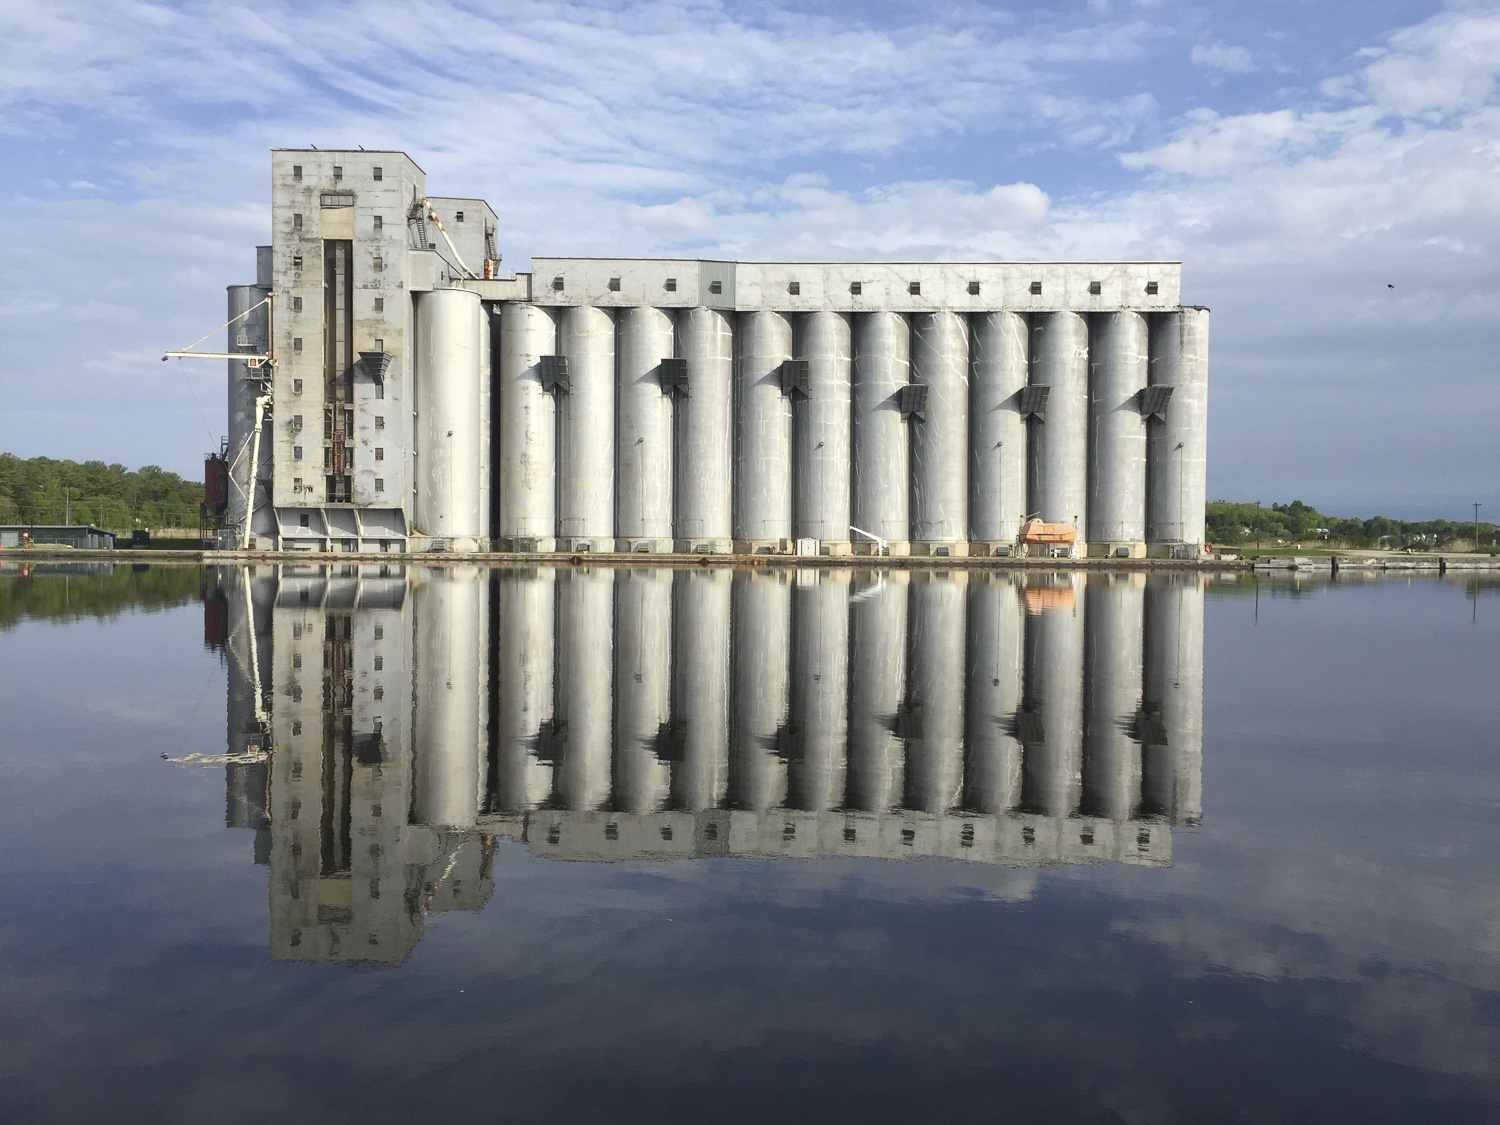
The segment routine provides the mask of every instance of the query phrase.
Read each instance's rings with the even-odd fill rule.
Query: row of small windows
[[[293,228],[299,230],[303,228],[304,224],[304,216],[300,213],[292,213]],[[383,216],[377,214],[372,217],[374,230],[383,230]],[[352,197],[348,197],[350,200],[350,205],[352,205]]]
[[[293,180],[299,182],[303,180],[303,166],[299,164],[292,167]],[[383,167],[375,165],[372,169],[372,179],[377,182],[383,181]],[[342,166],[332,166],[332,178],[336,181],[342,181],[344,172]]]
[[[298,445],[293,447],[293,460],[302,460],[304,455],[302,446]],[[379,461],[384,461],[384,451],[383,447],[376,447],[374,450],[374,460]]]
[[[303,491],[303,478],[299,477],[293,477],[293,492],[296,493]],[[374,483],[374,490],[382,493],[385,489],[385,482],[383,478],[375,478]],[[300,517],[300,527],[309,527],[309,516],[305,514]],[[311,492],[311,485],[307,488]]]
[[[560,292],[565,289],[565,276],[559,275],[552,278],[551,289]],[[610,292],[621,291],[622,277],[610,277],[607,284]],[[971,280],[967,285],[968,295],[978,296],[981,292],[981,282]],[[1159,291],[1159,282],[1149,280],[1145,285],[1145,295],[1157,295]],[[1043,294],[1042,281],[1032,281],[1028,292],[1035,297]],[[850,282],[849,294],[856,296],[862,295],[864,285],[859,281]],[[797,296],[801,294],[800,281],[787,282],[788,295]],[[666,278],[663,289],[668,292],[677,292],[677,278]],[[911,281],[908,285],[909,295],[921,295],[921,281]],[[714,280],[709,283],[709,293],[717,295],[722,293],[722,281]],[[1102,282],[1091,281],[1088,290],[1091,295],[1100,295],[1102,291]]]

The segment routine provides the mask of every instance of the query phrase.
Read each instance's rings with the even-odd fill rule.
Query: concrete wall
[[[873,549],[849,523],[882,537],[894,553],[1005,553],[1027,514],[1072,524],[1102,552],[1193,554],[1201,549],[1206,472],[1207,311],[1181,306],[1180,263],[750,263],[665,259],[534,258],[530,274],[485,278],[497,219],[483,199],[426,196],[425,173],[401,152],[275,150],[272,162],[272,241],[260,287],[236,287],[235,309],[270,287],[279,295],[267,335],[277,358],[265,438],[266,515],[252,546],[306,549],[406,549],[420,489],[414,305],[434,290],[465,290],[487,304],[480,347],[479,501],[484,523],[470,538],[520,550],[795,551],[800,538],[826,554]],[[348,394],[350,500],[333,504],[327,490],[326,380],[323,246],[331,239],[352,245],[350,354],[382,354],[383,378],[355,362]],[[255,413],[242,363],[230,362],[231,444],[244,445]],[[572,389],[543,391],[537,363],[551,353],[568,358]],[[1051,389],[1043,419],[1021,415],[1022,378]],[[1163,418],[1142,417],[1145,385],[1174,388]],[[928,388],[923,417],[903,412],[901,388],[914,381]],[[667,388],[659,376],[662,359],[687,361],[687,387]],[[787,379],[790,360],[806,361],[806,386]],[[429,204],[454,244],[450,249],[424,206]],[[240,467],[236,493],[248,492],[249,466]]]

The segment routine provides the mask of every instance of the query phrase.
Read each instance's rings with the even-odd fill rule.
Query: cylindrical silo
[[[1051,312],[1032,315],[1031,384],[1049,388],[1044,421],[1033,421],[1030,436],[1030,508],[1046,522],[1077,526],[1079,552],[1087,541],[1088,363],[1088,334],[1086,318],[1073,312]]]
[[[729,756],[730,635],[732,571],[726,569],[693,569],[676,572],[674,586],[674,710],[673,725],[680,738],[680,755],[672,774],[673,806],[694,812],[719,807],[727,796]]]
[[[678,353],[687,363],[688,394],[676,403],[677,457],[675,535],[679,551],[727,553],[733,548],[734,369],[734,333],[729,314],[705,308],[693,308],[677,314]]]
[[[1144,555],[1146,512],[1146,420],[1142,413],[1142,396],[1147,385],[1149,333],[1146,318],[1138,312],[1124,311],[1092,315],[1089,345],[1090,371],[1090,437],[1088,515],[1089,538],[1101,555],[1125,546],[1132,556]]]
[[[559,398],[561,446],[558,457],[560,550],[610,551],[615,545],[615,319],[609,311],[591,306],[575,306],[560,310],[561,353],[568,361],[569,390]]]
[[[786,573],[761,573],[736,571],[732,591],[732,708],[730,782],[729,796],[732,806],[762,812],[781,804],[785,795],[785,765],[780,753],[788,711],[790,619],[790,594]]]
[[[781,541],[792,538],[792,491],[791,402],[782,389],[782,364],[792,357],[792,324],[786,315],[769,311],[740,313],[735,335],[736,430],[734,452],[734,538],[743,551],[779,550]]]
[[[616,809],[636,814],[650,813],[664,806],[669,794],[670,770],[668,757],[670,729],[672,572],[655,569],[624,569],[616,572],[615,619],[615,729],[613,765],[613,802]]]
[[[1027,513],[1027,423],[1021,415],[1021,393],[1028,381],[1030,329],[1025,315],[1012,312],[993,312],[975,315],[971,320],[970,479],[970,538],[977,550],[990,555],[998,546],[1015,544],[1021,523]]]
[[[497,535],[509,549],[551,551],[556,544],[556,401],[553,394],[541,387],[540,356],[556,354],[557,328],[556,311],[528,303],[510,302],[502,305],[499,394],[499,513]]]
[[[1023,618],[1014,579],[1004,572],[972,572],[969,577],[964,794],[963,807],[994,816],[1016,807],[1020,801],[1021,747],[1016,737],[1015,722],[1021,703]]]
[[[670,552],[672,545],[673,490],[672,401],[660,382],[660,361],[673,357],[674,343],[673,321],[669,313],[653,307],[631,307],[620,312],[617,323],[617,366],[618,374],[616,462],[617,466],[616,533],[618,550],[644,549],[655,552]]]
[[[969,535],[969,346],[967,321],[960,313],[940,311],[916,315],[912,320],[911,381],[927,386],[927,400],[923,418],[911,421],[911,537],[914,552],[966,554]]]
[[[799,581],[792,600],[792,665],[790,695],[790,725],[796,742],[788,770],[788,806],[816,813],[841,806],[845,792],[845,758],[848,739],[849,571],[840,569],[818,573],[811,582]]]
[[[1135,736],[1142,698],[1144,575],[1137,572],[1109,571],[1088,574],[1086,589],[1085,698],[1081,812],[1122,822],[1132,817],[1139,798],[1141,775],[1140,745]]]
[[[1207,379],[1209,310],[1185,307],[1176,312],[1156,315],[1151,332],[1150,384],[1173,387],[1164,422],[1150,419],[1148,453],[1148,539],[1154,543],[1181,544],[1196,552],[1204,541],[1206,494]]]
[[[849,740],[845,806],[869,812],[886,812],[898,803],[903,787],[902,743],[898,730],[905,689],[909,572],[896,571],[855,578],[850,601]]]
[[[482,773],[480,748],[483,732],[476,684],[484,651],[482,640],[483,613],[481,584],[473,573],[457,575],[446,569],[431,569],[413,584],[413,786],[412,815],[417,822],[434,826],[471,827],[477,818]]]
[[[816,538],[830,554],[848,554],[850,513],[852,346],[850,317],[833,311],[801,314],[797,323],[797,356],[808,363],[807,399],[794,405],[794,525],[796,538]]]
[[[584,812],[602,807],[610,796],[613,692],[613,604],[615,577],[612,570],[574,567],[559,573],[557,599],[557,726],[563,740],[561,760],[556,768],[555,788],[564,808]]]
[[[550,797],[553,783],[546,760],[536,753],[541,737],[553,730],[555,613],[555,571],[549,568],[535,572],[502,572],[498,586],[497,689],[497,799],[502,811],[518,812],[536,808]]]
[[[909,549],[909,441],[907,427],[900,410],[900,390],[910,382],[910,331],[905,317],[897,313],[879,312],[855,315],[853,333],[851,527],[861,529],[867,535],[853,534],[868,545],[868,534],[885,539],[892,554],[906,554]]]
[[[1077,809],[1081,772],[1084,639],[1084,607],[1079,596],[1080,576],[1050,578],[1050,587],[1060,594],[1027,618],[1025,644],[1025,697],[1018,729],[1024,743],[1022,782],[1023,808],[1052,817],[1067,817]]]
[[[486,530],[487,516],[481,509],[482,444],[481,387],[481,302],[477,293],[456,289],[438,289],[415,294],[415,336],[414,359],[415,390],[414,455],[415,475],[413,521],[419,535],[448,539],[456,549],[476,549]]]
[[[965,572],[918,571],[912,575],[908,651],[908,713],[911,726],[906,746],[905,807],[933,814],[945,813],[959,804],[963,765],[965,662]]]
[[[1200,822],[1202,814],[1201,780],[1203,713],[1203,628],[1204,596],[1201,576],[1193,574],[1153,575],[1145,594],[1145,648],[1142,804],[1144,811],[1176,824]]]
[[[250,377],[254,373],[246,361],[230,359],[228,363],[228,470],[230,481],[226,518],[229,529],[241,529],[249,514],[257,480],[263,483],[254,507],[269,503],[274,450],[270,432],[264,428],[258,448],[254,440],[254,430],[266,381]],[[268,346],[268,310],[262,302],[268,298],[270,290],[257,285],[228,286],[227,297],[228,314],[231,319],[227,332],[226,351],[266,354]],[[238,547],[244,541],[241,535],[222,545]],[[269,376],[269,367],[259,370]]]

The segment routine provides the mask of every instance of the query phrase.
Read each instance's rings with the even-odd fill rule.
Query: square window
[[[458,210],[455,214],[455,222],[461,225],[464,221],[464,212]]]
[[[333,178],[336,181],[341,181],[343,174],[343,168],[340,166],[334,166],[332,170]]]
[[[564,277],[560,275],[553,278],[551,284],[551,288],[555,291],[562,291],[565,286]]]
[[[299,297],[292,297],[292,308],[294,312],[298,312],[302,311],[303,305],[303,298]]]
[[[908,290],[909,294],[914,295],[920,295],[921,291],[921,283],[918,281],[913,281],[909,283]]]
[[[300,352],[303,348],[303,341],[301,337],[293,339],[293,350]]]
[[[375,492],[384,492],[385,483],[382,478],[375,478]]]
[[[851,295],[862,295],[862,283],[857,281],[850,284],[850,291]]]
[[[293,380],[293,392],[296,394],[301,394],[303,390],[303,380],[299,378]]]
[[[722,294],[723,289],[721,281],[715,280],[710,283],[709,290],[711,294],[717,295]]]
[[[1089,283],[1089,295],[1100,295],[1102,290],[1102,284],[1096,280]]]
[[[373,258],[373,269],[376,271],[383,271],[383,259],[380,255]]]
[[[375,460],[378,461],[383,461],[384,457],[384,451],[383,447],[376,447],[374,452]]]
[[[1042,283],[1038,281],[1031,282],[1029,291],[1031,295],[1042,295]]]
[[[292,266],[294,270],[299,271],[303,268],[303,260],[302,256],[294,256],[292,260]]]
[[[375,230],[383,230],[383,215],[375,215],[373,218],[373,226]]]
[[[376,338],[374,341],[374,350],[377,352],[384,352],[384,340],[380,338]]]
[[[373,174],[373,180],[379,182],[383,180],[383,168],[379,166],[375,166],[372,170]]]
[[[293,415],[292,424],[294,428],[300,430],[303,424],[303,418],[301,414]]]
[[[1154,281],[1146,282],[1145,291],[1146,295],[1157,295],[1159,291],[1158,286],[1158,282]]]
[[[374,311],[380,313],[384,311],[384,298],[378,297],[374,299]]]
[[[618,277],[611,277],[608,282],[608,289],[613,292],[618,292],[621,288],[621,279]]]
[[[969,295],[980,295],[980,283],[977,281],[969,281],[967,289]]]
[[[372,692],[372,698],[377,701],[382,700],[383,698],[383,687],[377,685]],[[377,491],[382,484],[382,482],[377,481]],[[376,815],[379,815],[377,810]]]
[[[668,278],[665,282],[665,290],[669,292],[675,292],[677,287],[677,282],[675,278]]]
[[[293,453],[293,458],[300,461],[303,457],[303,446],[294,446]]]
[[[301,229],[303,225],[303,216],[299,213],[293,213],[293,225],[294,229]]]
[[[793,281],[788,283],[788,294],[795,296],[800,295],[800,282]]]
[[[294,181],[301,181],[303,177],[303,169],[301,165],[293,165],[292,174]]]
[[[384,429],[385,424],[385,420],[383,416],[375,416],[375,428],[378,430]]]

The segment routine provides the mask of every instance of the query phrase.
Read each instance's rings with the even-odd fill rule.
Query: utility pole
[[[1480,502],[1473,502],[1474,512],[1474,535],[1473,540],[1474,550],[1477,551],[1479,546],[1479,508],[1482,506]]]

